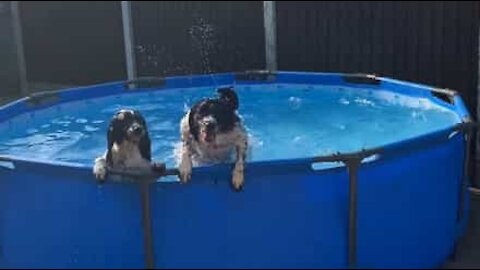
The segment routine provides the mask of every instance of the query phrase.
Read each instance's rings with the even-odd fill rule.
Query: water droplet
[[[302,99],[297,97],[290,97],[289,100],[289,104],[292,109],[296,110],[300,109],[300,108],[302,104]]]
[[[344,105],[348,105],[351,103],[345,98],[341,98],[339,101],[339,103]]]
[[[88,122],[88,120],[80,118],[81,119],[77,119],[75,122],[80,124],[84,124]]]
[[[88,125],[87,124],[84,128],[85,131],[89,132],[93,132],[99,130],[99,128]]]
[[[38,132],[40,130],[32,128],[31,129],[27,129],[27,134],[33,134]]]

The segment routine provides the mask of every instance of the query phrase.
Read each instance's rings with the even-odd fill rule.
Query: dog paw
[[[183,159],[179,167],[179,174],[181,182],[185,183],[190,180],[192,171],[192,164],[190,160],[188,159]]]
[[[232,184],[233,188],[237,191],[240,191],[243,187],[244,181],[244,177],[243,173],[235,171],[234,171],[232,180]]]
[[[107,168],[105,166],[97,165],[94,168],[93,172],[95,177],[98,181],[103,182],[105,180],[107,172]]]

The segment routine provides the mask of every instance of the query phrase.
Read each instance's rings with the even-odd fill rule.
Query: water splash
[[[218,41],[217,43],[215,31],[216,32],[214,25],[208,22],[202,17],[196,14],[194,16],[193,25],[189,28],[188,32],[191,38],[192,42],[193,49],[199,56],[202,63],[203,73],[211,74],[213,72],[210,58],[212,54],[216,52]],[[215,85],[218,85],[215,77],[211,75],[212,80],[214,81]]]

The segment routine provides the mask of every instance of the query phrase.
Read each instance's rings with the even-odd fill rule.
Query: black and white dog
[[[244,166],[248,144],[248,139],[246,131],[241,120],[236,112],[239,106],[238,97],[232,87],[222,88],[217,90],[219,96],[215,98],[204,99],[194,104],[182,119],[180,128],[182,144],[181,149],[179,170],[181,182],[185,182],[190,179],[193,166],[230,162],[234,162],[234,167],[232,175],[232,184],[235,190],[239,190],[243,187],[244,179]]]
[[[155,169],[158,164],[151,164],[151,143],[148,132],[147,125],[144,118],[138,111],[128,110],[119,110],[114,116],[110,122],[107,134],[107,149],[104,155],[96,158],[93,171],[96,178],[101,181],[105,180],[108,169],[141,169],[146,170]]]

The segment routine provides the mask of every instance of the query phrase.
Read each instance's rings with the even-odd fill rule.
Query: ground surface
[[[480,193],[473,192],[471,204],[470,219],[469,225],[465,236],[460,240],[456,256],[453,260],[449,261],[445,266],[446,269],[476,269],[480,268]]]

